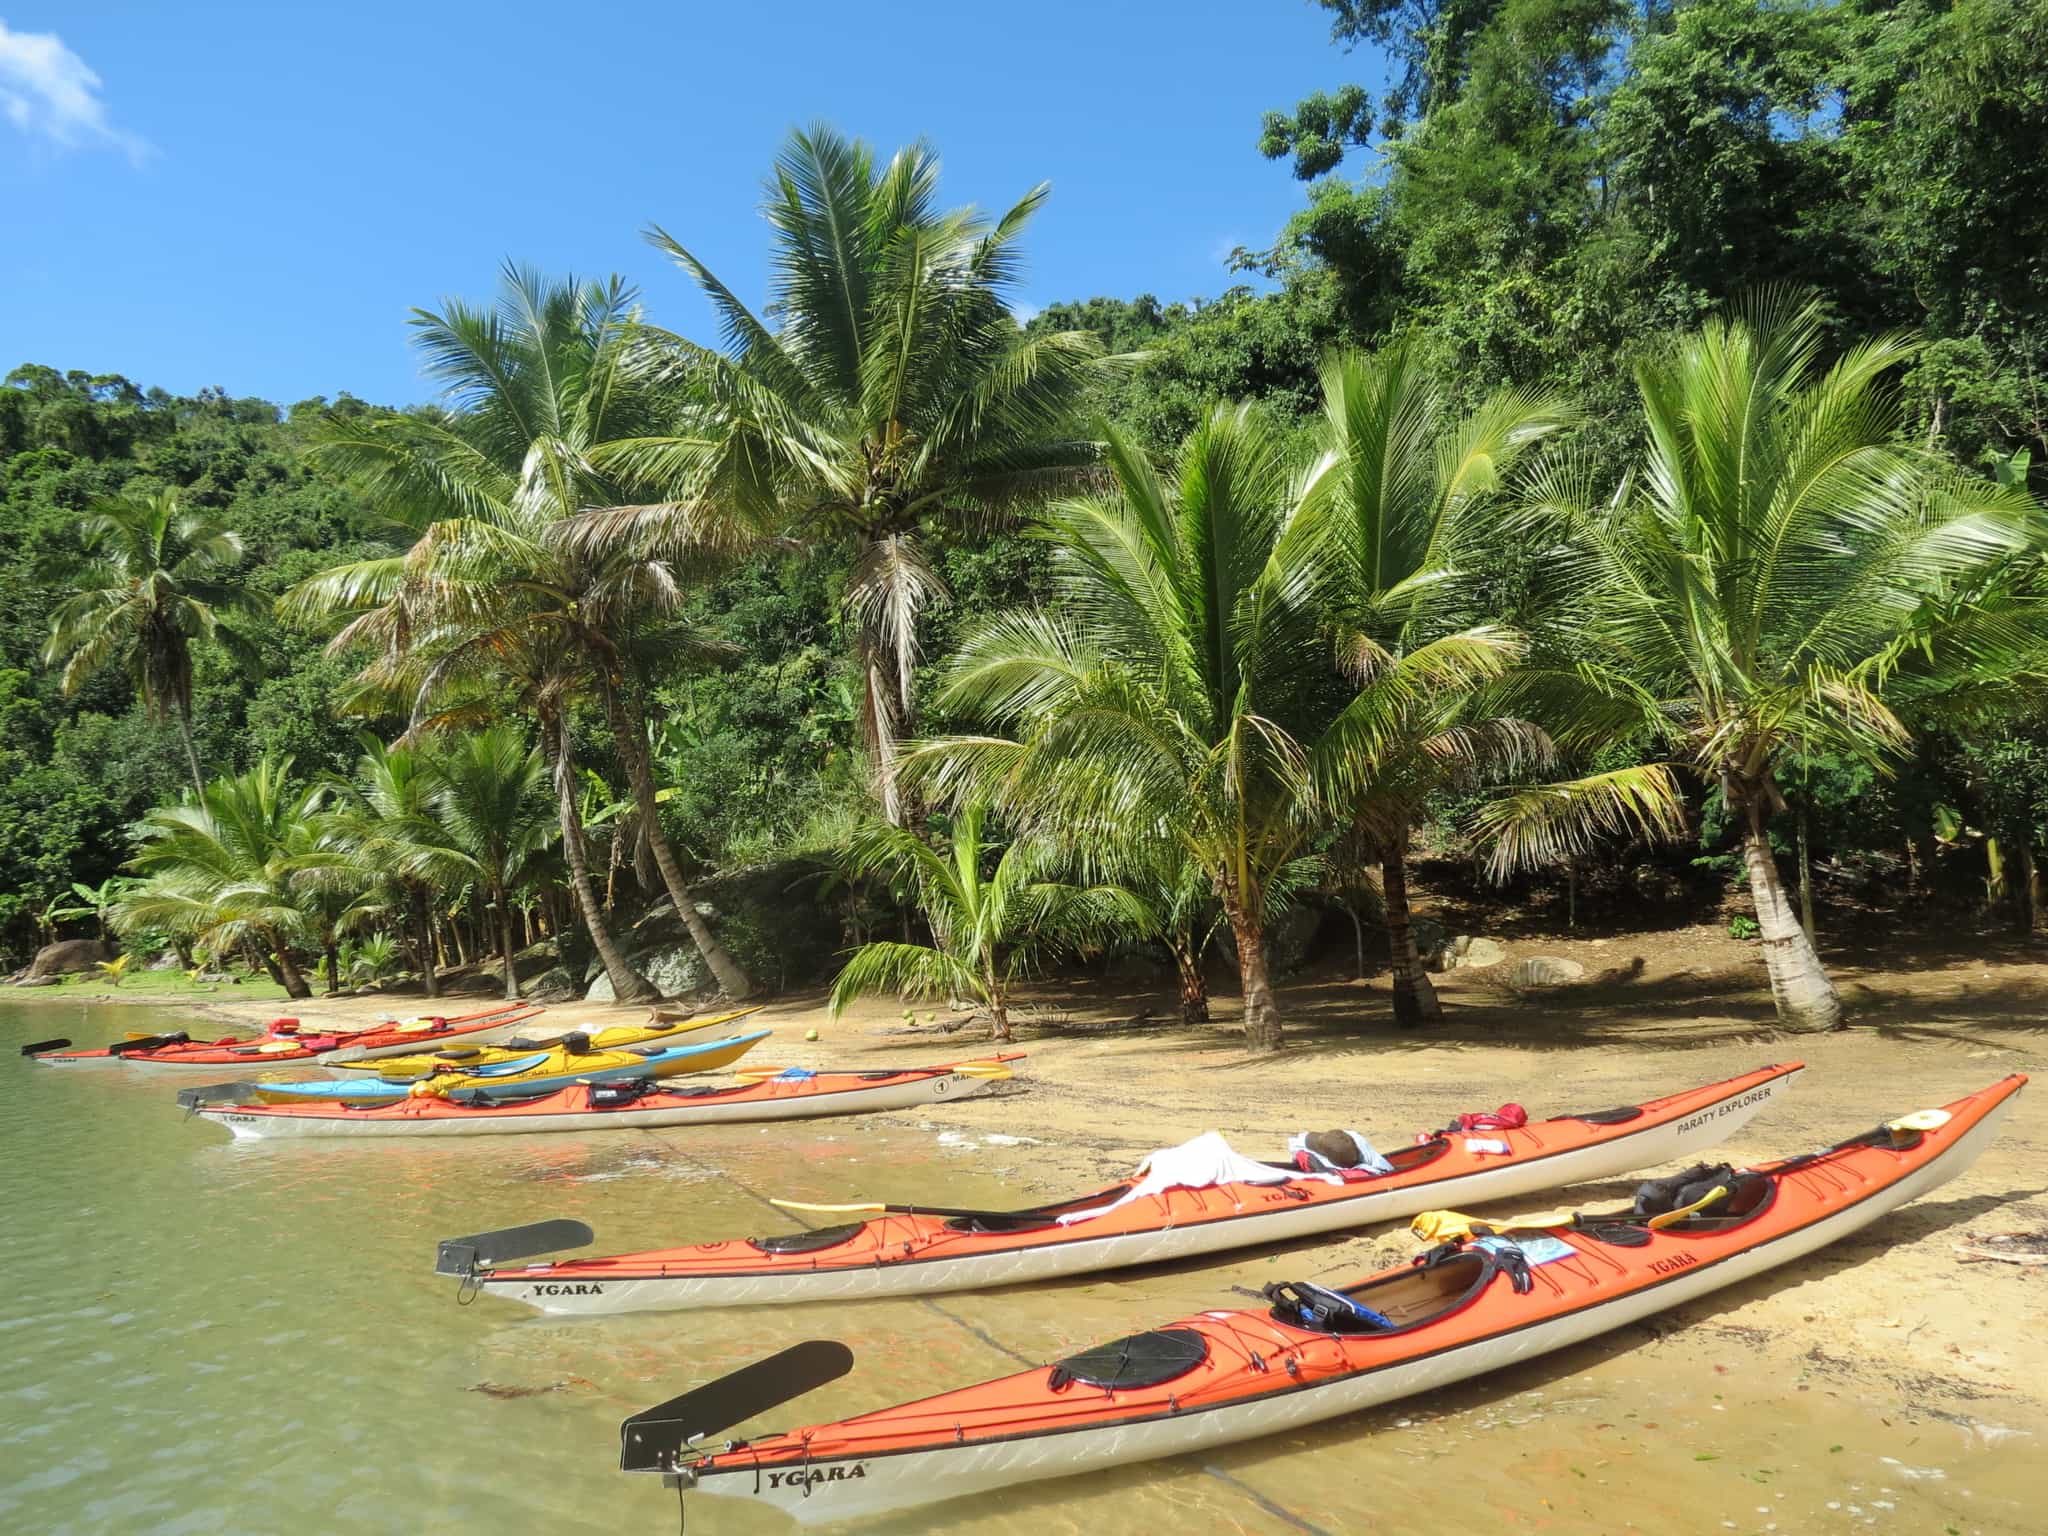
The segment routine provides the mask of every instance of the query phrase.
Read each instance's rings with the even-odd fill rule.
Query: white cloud
[[[13,32],[0,20],[0,113],[22,133],[68,149],[96,145],[120,148],[138,163],[152,152],[147,142],[112,125],[99,93],[102,82],[97,74],[54,33]]]
[[[1018,324],[1025,325],[1042,313],[1043,306],[1020,300],[1009,304],[1011,313]]]

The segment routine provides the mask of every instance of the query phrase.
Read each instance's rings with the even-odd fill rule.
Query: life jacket
[[[1529,1122],[1526,1110],[1517,1103],[1505,1103],[1495,1111],[1468,1112],[1458,1115],[1446,1129],[1446,1133],[1523,1128]]]

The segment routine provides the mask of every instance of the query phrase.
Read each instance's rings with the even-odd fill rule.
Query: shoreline
[[[1015,1012],[1021,1082],[938,1117],[913,1112],[880,1119],[940,1137],[960,1156],[999,1156],[1006,1194],[1021,1206],[1063,1197],[1123,1176],[1149,1151],[1215,1129],[1250,1156],[1276,1156],[1289,1132],[1345,1125],[1391,1147],[1462,1112],[1520,1101],[1534,1117],[1646,1098],[1782,1060],[1808,1064],[1792,1095],[1725,1145],[1719,1155],[1739,1164],[1826,1145],[1896,1114],[1945,1102],[2007,1074],[2048,1071],[2048,1036],[2035,1000],[2048,997],[2048,961],[1952,951],[1912,971],[1843,965],[1838,973],[1857,1026],[1837,1035],[1789,1035],[1776,1030],[1754,950],[1694,929],[1652,947],[1638,938],[1515,939],[1502,966],[1437,976],[1446,1017],[1421,1031],[1392,1028],[1384,975],[1366,983],[1321,973],[1278,988],[1290,1046],[1276,1057],[1248,1057],[1235,1030],[1236,998],[1216,997],[1210,1026],[1183,1027],[1169,982],[1035,985]],[[1676,1310],[1616,1335],[1711,1384],[1738,1354],[1745,1373],[1835,1398],[1835,1409],[1873,1417],[1904,1448],[1930,1422],[2021,1452],[2048,1441],[2048,1329],[2012,1325],[2048,1303],[2048,1271],[1958,1253],[1972,1235],[2048,1230],[2048,1081],[2016,1102],[1998,1142],[1958,1180],[1798,1267]],[[770,999],[750,1022],[776,1031],[748,1063],[854,1069],[964,1059],[995,1050],[983,1026],[946,1030],[947,1010],[873,1001],[830,1020],[820,991]],[[17,1002],[152,1007],[253,1029],[286,1011],[316,1023],[417,1016],[425,1000],[404,992],[279,1004],[276,1000],[122,994],[107,999],[39,988]],[[1326,1281],[1412,1257],[1420,1247],[1401,1229],[1282,1249],[1296,1271]],[[1495,1217],[1624,1201],[1651,1171],[1488,1208]],[[1501,985],[1508,964],[1535,953],[1578,960],[1589,980],[1576,986],[1519,995]],[[556,1004],[535,1023],[552,1032],[641,1021],[645,1006]],[[437,999],[436,1009],[467,1012],[488,999],[466,995]],[[872,1189],[862,1196],[906,1199],[916,1192]],[[1219,1293],[1233,1278],[1228,1262],[1216,1268]]]

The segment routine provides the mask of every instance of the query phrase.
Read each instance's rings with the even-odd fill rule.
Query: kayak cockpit
[[[1344,1173],[1347,1179],[1383,1178],[1407,1173],[1431,1163],[1450,1150],[1452,1143],[1448,1136],[1437,1134],[1424,1141],[1386,1151],[1382,1155],[1392,1167],[1382,1172],[1372,1174],[1361,1168],[1345,1169]],[[1263,1165],[1299,1174],[1302,1170],[1297,1163],[1286,1161],[1265,1160]]]
[[[1389,1335],[1425,1326],[1462,1309],[1481,1294],[1496,1274],[1507,1271],[1491,1252],[1480,1248],[1446,1253],[1431,1263],[1396,1272],[1337,1291],[1302,1282],[1279,1282],[1263,1287],[1273,1320],[1311,1332],[1357,1335]]]

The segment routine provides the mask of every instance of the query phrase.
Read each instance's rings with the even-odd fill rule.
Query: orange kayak
[[[367,1056],[396,1055],[456,1039],[475,1044],[513,1031],[546,1010],[538,1005],[505,1002],[459,1016],[434,1016],[347,1032],[304,1030],[296,1019],[275,1020],[263,1036],[252,1039],[227,1035],[211,1041],[194,1041],[182,1032],[129,1039],[98,1048],[72,1049],[68,1040],[45,1041],[23,1048],[22,1054],[48,1066],[121,1063],[150,1067],[261,1067],[302,1064],[342,1048],[355,1048]]]
[[[693,1445],[851,1369],[851,1353],[832,1341],[813,1341],[625,1421],[621,1465],[718,1495],[767,1501],[803,1522],[842,1520],[1289,1431],[1558,1349],[1811,1254],[1964,1171],[1985,1148],[2026,1078],[2014,1075],[1970,1096],[1813,1153],[1745,1170],[1694,1170],[1711,1184],[1704,1204],[1675,1203],[1666,1181],[1644,1186],[1635,1207],[1541,1228],[1469,1235],[1443,1244],[1412,1264],[1370,1275],[1335,1292],[1287,1284],[1266,1287],[1271,1309],[1206,1311],[1042,1367],[856,1417],[737,1441],[705,1454]]]
[[[549,1312],[603,1313],[701,1306],[754,1305],[983,1288],[1197,1256],[1249,1245],[1290,1240],[1406,1217],[1448,1202],[1507,1198],[1647,1167],[1715,1146],[1764,1109],[1803,1068],[1789,1062],[1636,1105],[1565,1115],[1513,1129],[1434,1134],[1389,1154],[1394,1171],[1350,1182],[1308,1172],[1274,1181],[1175,1187],[1125,1200],[1132,1186],[1120,1185],[1028,1211],[994,1212],[874,1205],[810,1209],[881,1212],[873,1219],[787,1234],[523,1266],[483,1265],[462,1276],[466,1285]]]

